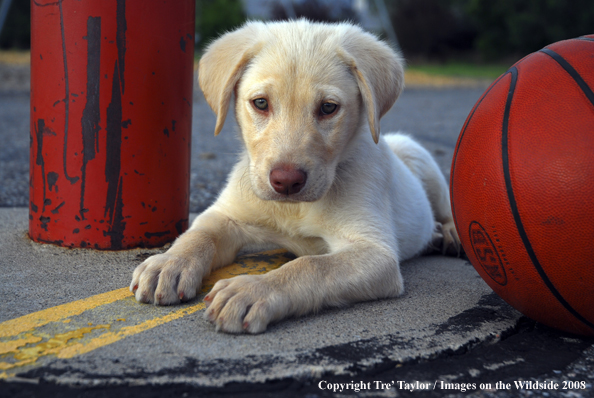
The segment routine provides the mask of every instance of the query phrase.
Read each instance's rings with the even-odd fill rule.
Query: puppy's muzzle
[[[285,195],[292,195],[300,192],[305,185],[307,180],[307,173],[293,165],[284,165],[274,168],[270,173],[269,180],[272,187],[277,193]]]

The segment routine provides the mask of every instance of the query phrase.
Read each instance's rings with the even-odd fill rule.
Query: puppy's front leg
[[[351,243],[342,249],[330,254],[300,257],[267,274],[254,276],[250,275],[239,276],[217,282],[205,299],[208,307],[204,317],[216,325],[217,330],[233,333],[259,333],[264,331],[269,323],[294,315],[300,315],[330,306],[339,306],[354,302],[396,296],[403,292],[403,283],[396,254],[387,248],[365,242]]]
[[[232,262],[237,252],[244,243],[244,235],[236,223],[222,213],[211,208],[197,217],[191,228],[178,238],[167,252],[150,257],[135,269],[130,287],[131,292],[135,292],[136,299],[141,302],[167,305],[189,300],[195,297],[202,283],[202,279],[214,269],[224,266]]]

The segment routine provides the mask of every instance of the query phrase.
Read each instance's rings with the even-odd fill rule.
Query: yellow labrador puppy
[[[204,299],[207,305],[204,317],[216,325],[216,330],[233,333],[261,333],[272,322],[327,307],[401,295],[404,287],[398,263],[424,252],[438,236],[446,247],[458,248],[459,240],[454,228],[446,182],[437,165],[427,151],[406,136],[396,134],[380,137],[380,118],[390,109],[403,88],[403,67],[401,58],[386,44],[352,24],[323,24],[300,21],[271,23],[250,22],[238,30],[226,34],[211,44],[200,61],[199,82],[207,101],[217,116],[215,135],[221,131],[231,102],[235,97],[235,111],[245,149],[216,202],[196,218],[189,230],[179,237],[166,253],[152,256],[136,268],[130,287],[138,301],[166,306],[195,298],[203,278],[213,270],[230,264],[243,246],[258,244],[274,244],[294,252],[299,257],[268,274],[239,276],[218,282]]]

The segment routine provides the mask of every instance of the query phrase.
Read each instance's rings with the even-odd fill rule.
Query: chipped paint
[[[121,0],[106,0],[99,2],[69,2],[59,0],[50,2],[32,1],[31,75],[30,192],[29,234],[34,241],[64,246],[114,250],[142,247],[158,247],[170,242],[186,229],[189,210],[189,181],[192,108],[184,105],[191,104],[193,81],[193,40],[195,5],[193,0],[159,3],[147,9],[144,3]],[[159,203],[159,212],[153,213],[141,206],[141,201],[148,198]],[[187,43],[186,52],[179,51],[180,34]],[[151,46],[146,46],[144,38],[151,35]],[[166,126],[168,135],[162,134]]]

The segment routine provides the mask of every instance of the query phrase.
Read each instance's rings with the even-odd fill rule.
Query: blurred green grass
[[[494,80],[506,71],[511,63],[509,65],[499,64],[478,64],[467,62],[448,62],[443,64],[423,62],[412,62],[406,66],[407,81],[407,85],[412,86],[429,86],[433,87],[442,86],[473,86],[488,83]],[[30,59],[30,52],[26,50],[0,50],[0,64],[5,64],[19,66],[28,66]],[[197,69],[199,57],[198,50],[195,57],[195,69]]]
[[[30,61],[30,51],[26,50],[0,50],[0,63],[4,64],[15,65],[28,65]]]
[[[496,64],[477,64],[461,62],[448,62],[443,64],[425,63],[415,63],[407,65],[407,69],[411,71],[424,73],[428,75],[437,76],[456,77],[460,78],[477,79],[494,80],[502,74],[507,71],[510,65]]]

